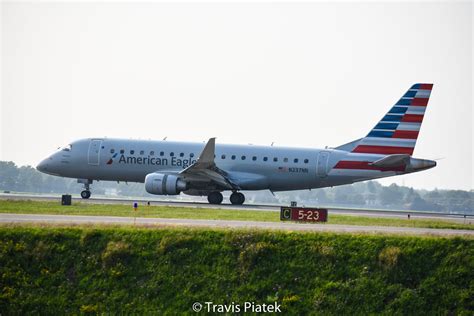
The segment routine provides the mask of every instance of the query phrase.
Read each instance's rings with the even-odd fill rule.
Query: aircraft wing
[[[239,190],[241,188],[230,179],[228,174],[223,170],[217,167],[214,160],[215,156],[215,138],[210,138],[197,160],[196,162],[180,172],[180,175],[184,176],[187,178],[201,180],[208,180],[214,182],[223,187],[227,189],[235,190]]]

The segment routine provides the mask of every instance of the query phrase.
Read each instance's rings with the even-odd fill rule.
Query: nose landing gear
[[[85,179],[78,179],[77,182],[80,183],[84,184],[84,189],[81,193],[81,197],[84,199],[89,199],[91,195],[90,186],[91,183],[92,185],[93,180]]]
[[[89,199],[91,195],[91,192],[88,190],[83,190],[81,193],[81,197],[84,199]]]

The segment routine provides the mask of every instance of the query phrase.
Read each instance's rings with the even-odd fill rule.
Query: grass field
[[[281,305],[282,315],[474,315],[474,239],[411,237],[320,233],[316,234],[267,231],[172,228],[151,229],[137,228],[87,228],[81,227],[69,228],[0,226],[0,313],[6,315],[43,314],[118,314],[197,315],[192,310],[193,303],[211,301],[217,304],[241,304],[248,302],[271,304],[275,302]]]
[[[175,218],[202,219],[227,220],[262,221],[279,221],[279,212],[266,211],[230,210],[200,208],[157,206],[152,206],[140,205],[137,211],[133,211],[132,207],[128,205],[108,204],[98,204],[80,203],[76,202],[71,206],[61,206],[59,202],[43,201],[30,201],[0,200],[0,213],[44,214],[79,215],[90,215],[138,217]],[[329,214],[329,219],[328,223],[335,224],[373,226],[389,226],[435,228],[465,229],[474,230],[474,225],[460,223],[448,220],[420,219],[379,218],[373,217],[338,215],[336,214]]]

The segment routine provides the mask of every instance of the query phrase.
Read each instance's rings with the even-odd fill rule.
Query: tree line
[[[286,204],[296,200],[300,205],[313,206],[326,206],[359,207],[431,211],[457,213],[474,214],[474,191],[452,190],[420,190],[394,184],[385,187],[376,181],[369,181],[354,184],[321,189],[279,192],[273,194],[268,191],[260,191],[246,192],[247,203],[271,203]],[[76,180],[48,175],[39,172],[31,166],[18,166],[12,161],[0,161],[0,191],[5,192],[24,192],[50,194],[78,194],[82,189],[82,185],[78,184]],[[105,181],[93,183],[92,190],[94,195],[160,198],[146,192],[142,183],[120,183]],[[186,198],[182,196],[178,198]]]

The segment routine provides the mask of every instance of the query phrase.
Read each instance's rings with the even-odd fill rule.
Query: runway
[[[391,234],[414,235],[445,236],[459,236],[474,237],[474,230],[443,229],[419,228],[384,226],[357,226],[353,225],[313,224],[292,223],[284,222],[263,222],[249,221],[215,220],[176,219],[131,217],[97,216],[44,215],[20,214],[11,214],[5,213],[0,215],[0,223],[37,223],[60,224],[93,224],[153,226],[170,226],[193,227],[221,228],[242,229],[262,229],[292,231],[321,232],[354,233],[376,233]]]
[[[147,199],[142,197],[137,199],[129,198],[93,197],[87,200],[73,196],[73,202],[100,204],[131,204],[135,202],[142,204],[149,202],[153,205],[164,206],[216,209],[236,210],[245,211],[268,211],[279,212],[282,205],[263,204],[253,204],[235,205],[229,204],[213,205],[206,202],[194,201],[163,200],[153,199]],[[383,218],[401,218],[406,219],[409,213],[411,218],[440,219],[458,221],[456,222],[470,221],[474,221],[474,214],[456,214],[416,211],[400,211],[376,209],[360,209],[356,208],[328,207],[328,211],[332,214],[336,214],[352,216],[380,217]],[[45,195],[23,194],[10,194],[0,193],[0,200],[4,199],[17,200],[60,201],[60,195]],[[298,206],[318,207],[314,205],[300,205]]]

